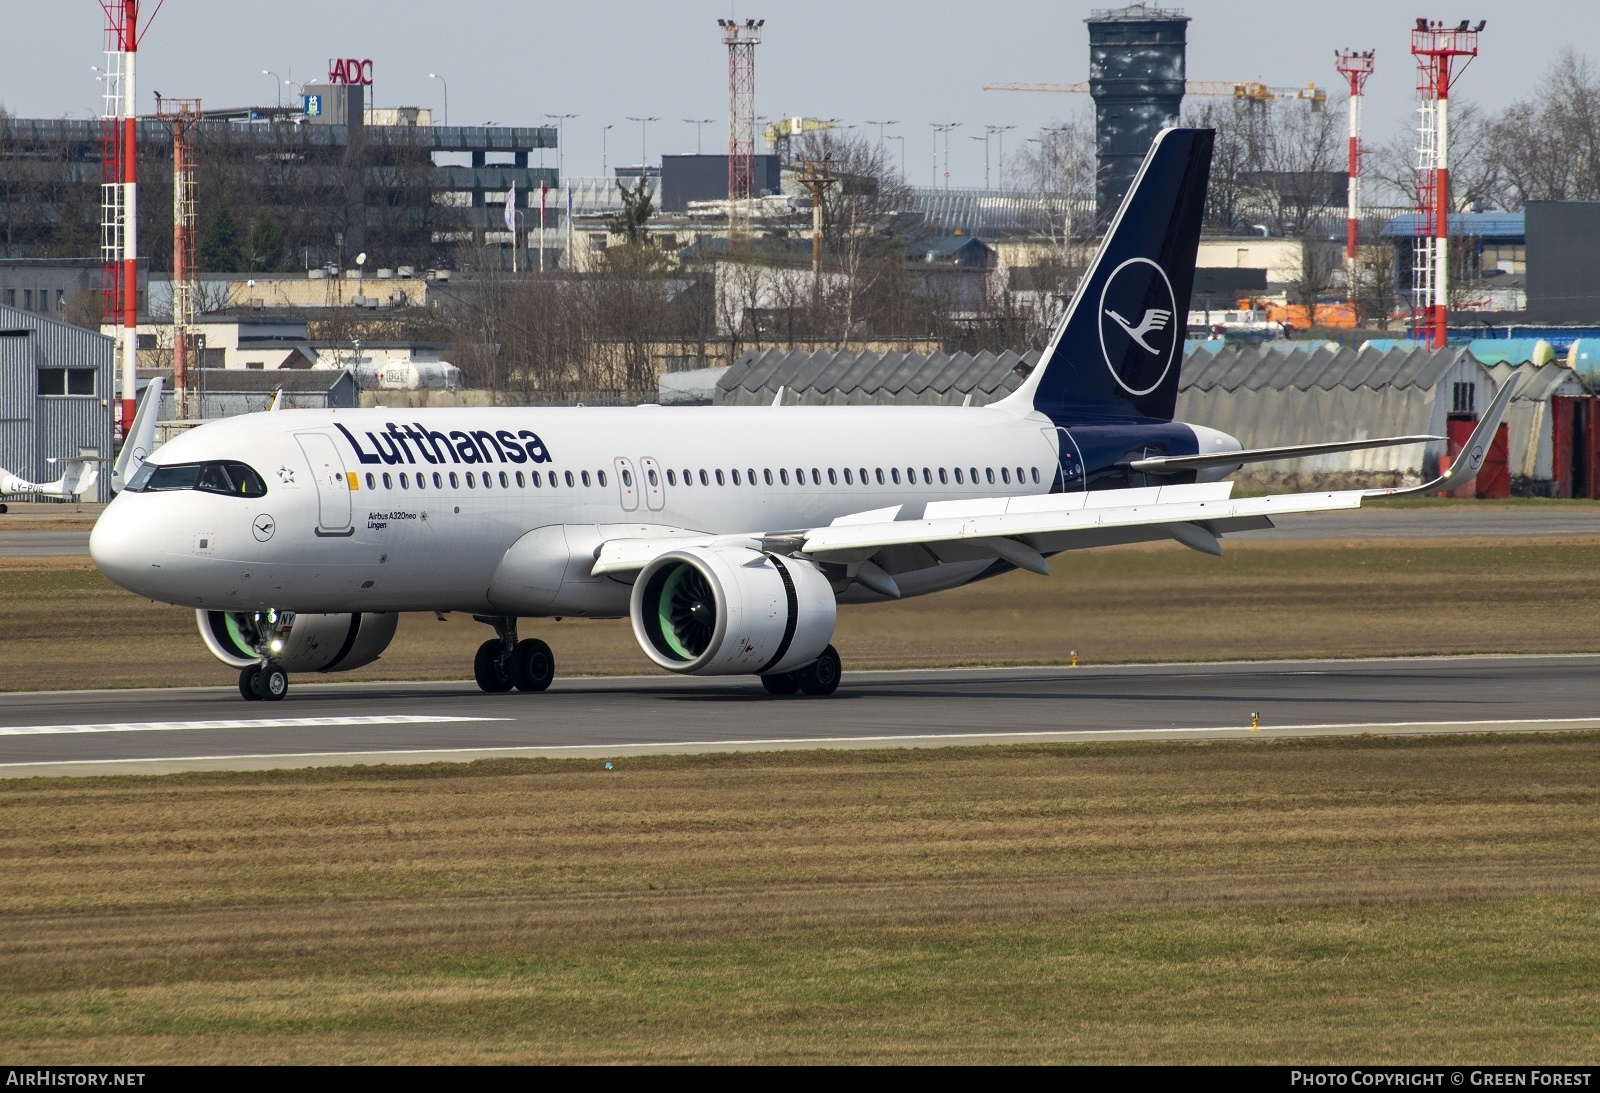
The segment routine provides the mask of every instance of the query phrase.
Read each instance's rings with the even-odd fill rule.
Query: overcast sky
[[[696,150],[696,128],[684,118],[714,118],[702,131],[708,153],[726,143],[726,55],[714,20],[729,16],[766,18],[764,43],[757,50],[757,114],[837,117],[848,123],[896,121],[886,132],[903,135],[908,179],[922,186],[934,181],[932,122],[961,122],[950,143],[951,186],[983,185],[985,125],[1016,125],[1005,137],[1008,153],[1045,124],[1089,108],[1088,96],[982,92],[984,81],[1072,82],[1087,78],[1087,3],[1010,0],[883,2],[876,0],[764,0],[735,4],[705,0],[613,0],[597,4],[484,0],[165,0],[140,47],[140,111],[153,110],[153,92],[199,98],[216,107],[276,101],[272,70],[297,82],[323,77],[333,55],[373,59],[378,105],[444,106],[439,74],[448,82],[450,120],[456,124],[543,124],[547,114],[578,114],[565,124],[567,173],[599,174],[603,126],[610,124],[610,165],[639,160],[641,128],[631,117],[660,117],[648,126],[648,156]],[[1482,54],[1462,79],[1455,94],[1496,110],[1533,90],[1543,65],[1568,43],[1600,53],[1600,0],[1480,0],[1471,9],[1413,9],[1384,0],[1197,0],[1182,6],[1189,17],[1189,78],[1337,87],[1332,57],[1337,47],[1377,48],[1377,71],[1368,86],[1367,138],[1382,141],[1413,122],[1414,76],[1407,32],[1415,17],[1488,19]],[[0,104],[22,117],[98,116],[103,14],[96,0],[4,1],[0,53]]]

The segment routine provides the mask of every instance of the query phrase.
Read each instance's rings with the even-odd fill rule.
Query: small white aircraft
[[[53,481],[38,483],[24,479],[0,466],[0,496],[24,495],[33,498],[45,498],[71,500],[80,499],[91,491],[98,481],[99,465],[105,458],[97,455],[83,455],[75,457],[51,458],[47,462],[62,464],[63,475]]]
[[[49,483],[30,482],[0,467],[0,496],[17,495],[71,500],[84,498],[98,483],[99,464],[108,461],[99,455],[81,455],[64,459],[50,458],[49,463],[65,463],[61,477]],[[156,422],[159,413],[163,387],[163,379],[157,378],[149,383],[143,393],[128,438],[112,465],[112,489],[120,492],[153,450]],[[0,504],[0,515],[7,510]]]
[[[468,612],[496,632],[477,649],[473,674],[483,691],[544,691],[554,676],[554,654],[542,640],[518,637],[519,620],[550,617],[629,618],[643,653],[674,673],[752,676],[773,694],[829,695],[840,683],[840,659],[832,644],[837,604],[879,602],[961,586],[1016,569],[1047,574],[1052,555],[1113,544],[1165,540],[1220,555],[1222,535],[1271,527],[1273,515],[1356,508],[1368,497],[1453,489],[1475,477],[1516,384],[1500,389],[1447,475],[1419,487],[1234,498],[1226,477],[1245,463],[1441,439],[1409,436],[1250,450],[1220,431],[1173,420],[1184,330],[1164,318],[1187,311],[1214,135],[1209,130],[1167,129],[1156,140],[1039,364],[1014,394],[990,406],[532,408],[283,410],[203,425],[169,442],[131,476],[91,533],[91,556],[107,578],[140,596],[195,609],[201,637],[214,656],[237,669],[244,699],[283,699],[290,671],[344,671],[376,660],[394,636],[399,612]]]

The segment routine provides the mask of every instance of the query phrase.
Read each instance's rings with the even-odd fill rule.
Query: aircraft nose
[[[162,550],[145,520],[141,520],[130,498],[120,495],[108,505],[92,529],[89,544],[90,555],[97,569],[112,582],[131,591],[147,595],[162,562]]]

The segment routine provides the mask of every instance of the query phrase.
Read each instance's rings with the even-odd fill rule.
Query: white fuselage
[[[1047,493],[1057,469],[1057,430],[1044,415],[1001,408],[871,407],[282,410],[207,424],[166,444],[152,459],[159,466],[232,459],[252,466],[268,484],[264,497],[241,497],[187,490],[120,494],[97,523],[91,546],[96,563],[116,583],[155,600],[210,610],[252,611],[270,608],[306,612],[450,610],[492,614],[626,615],[627,583],[587,575],[595,547],[608,538],[785,531],[817,527],[851,514],[898,506],[900,518],[916,518],[931,501]],[[512,546],[539,529],[555,530],[573,553],[562,592],[537,609],[498,604],[492,588]],[[992,561],[939,566],[933,557],[897,578],[904,595],[964,584],[992,567]],[[881,599],[857,585],[843,599]]]

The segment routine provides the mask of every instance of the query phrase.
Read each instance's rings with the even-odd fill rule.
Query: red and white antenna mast
[[[1359,235],[1361,163],[1361,107],[1365,84],[1373,70],[1374,50],[1359,52],[1348,50],[1336,53],[1336,70],[1347,79],[1349,87],[1349,130],[1347,208],[1347,244],[1346,249],[1347,283],[1349,298],[1354,303],[1356,287],[1356,264]]]
[[[747,19],[741,24],[734,20],[718,19],[729,56],[729,117],[728,168],[729,234],[730,242],[749,233],[750,204],[754,191],[753,159],[755,152],[755,94],[754,49],[760,42],[764,20]]]
[[[102,163],[102,194],[103,326],[119,328],[122,397],[119,421],[124,437],[132,427],[136,395],[137,337],[138,306],[136,173],[137,140],[135,63],[138,45],[138,0],[99,0],[106,16],[106,69],[104,75],[104,97]]]
[[[1420,111],[1417,180],[1421,232],[1416,244],[1413,272],[1416,308],[1423,310],[1420,324],[1427,330],[1430,347],[1437,349],[1445,346],[1449,282],[1449,249],[1448,96],[1454,81],[1478,53],[1478,36],[1486,24],[1481,19],[1474,28],[1467,19],[1451,27],[1440,21],[1419,18],[1411,35],[1411,51],[1417,62]]]
[[[196,366],[195,356],[197,307],[196,261],[196,188],[193,131],[202,119],[201,99],[163,99],[157,98],[157,115],[172,135],[174,176],[173,199],[173,272],[172,276],[173,386],[176,417],[183,419],[190,418],[191,368]]]

